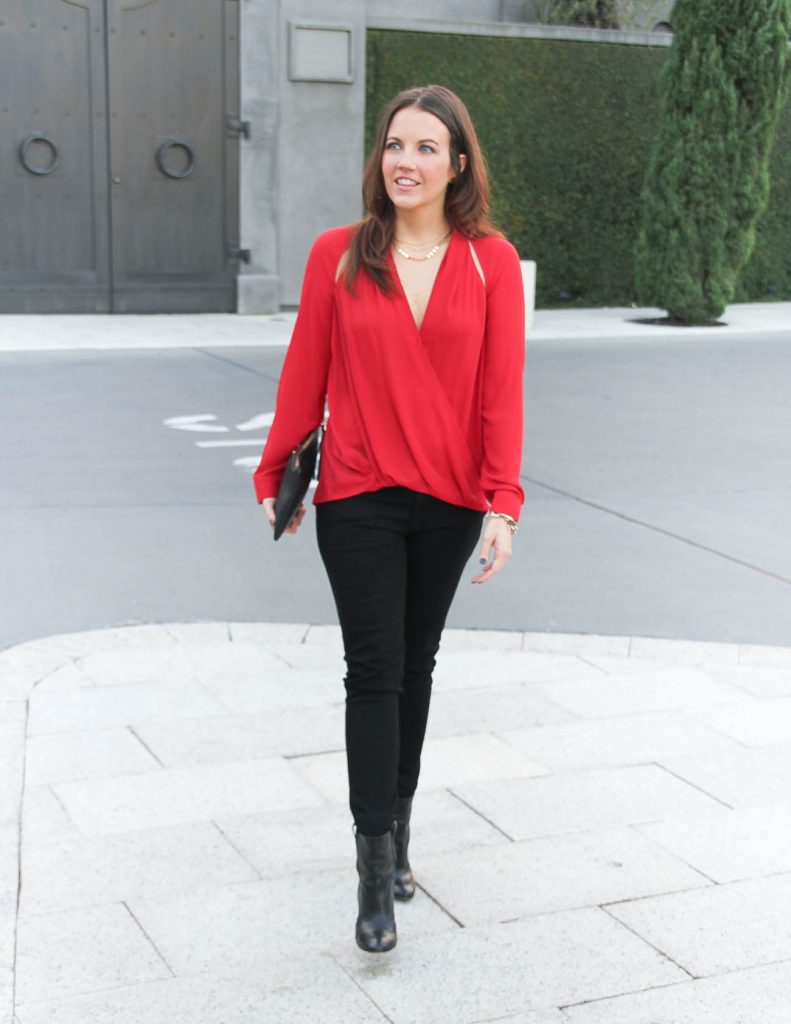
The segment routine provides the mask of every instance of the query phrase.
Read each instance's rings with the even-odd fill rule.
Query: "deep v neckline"
[[[408,316],[413,325],[418,336],[422,338],[422,331],[431,308],[437,286],[449,253],[455,241],[456,230],[453,230],[435,275],[426,303],[419,326],[416,320],[411,306],[392,251],[388,254],[401,298],[405,306]]]

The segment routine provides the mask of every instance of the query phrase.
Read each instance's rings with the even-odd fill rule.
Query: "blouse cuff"
[[[258,503],[261,504],[266,497],[276,497],[279,487],[279,480],[271,474],[262,474],[254,474],[253,482]]]
[[[519,497],[510,491],[503,490],[493,492],[490,504],[491,511],[503,513],[518,521],[522,506],[522,502]]]

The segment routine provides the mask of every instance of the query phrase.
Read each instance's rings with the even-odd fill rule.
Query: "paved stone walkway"
[[[367,956],[354,945],[355,890],[354,845],[346,803],[340,641],[335,627],[216,623],[128,627],[40,640],[0,652],[0,995],[3,1019],[28,1024],[476,1024],[788,1024],[791,988],[791,649],[596,636],[448,631],[439,660],[422,780],[414,811],[413,865],[421,888],[411,904],[397,907],[399,945],[390,955]]]

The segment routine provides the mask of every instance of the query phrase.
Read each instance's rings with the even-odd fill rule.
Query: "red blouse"
[[[520,481],[523,406],[524,326],[524,295],[518,253],[506,239],[492,236],[472,241],[486,284],[474,263],[468,239],[454,230],[439,269],[419,331],[392,262],[398,294],[384,295],[364,271],[357,276],[353,295],[336,273],[342,255],[349,245],[350,227],[327,230],[316,239],[308,259],[298,315],[278,386],[275,416],[254,481],[258,501],[276,496],[284,465],[292,449],[323,419],[326,399],[330,417],[322,448],[320,478],[314,501],[319,503],[398,485],[459,505],[483,511],[490,507],[518,519],[524,496]]]

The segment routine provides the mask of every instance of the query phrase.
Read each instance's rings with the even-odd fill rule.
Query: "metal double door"
[[[235,311],[238,261],[238,164],[239,139],[238,0],[4,0],[0,26],[0,312],[142,312]]]

